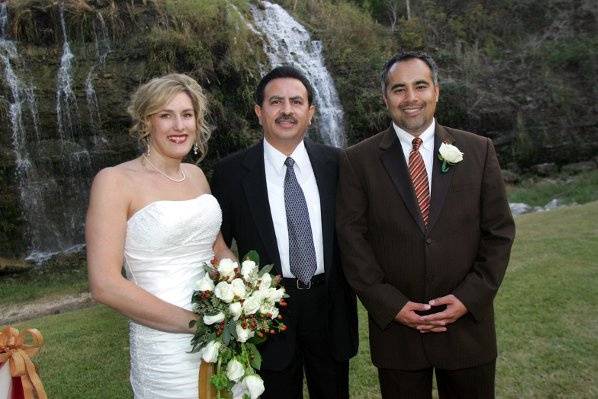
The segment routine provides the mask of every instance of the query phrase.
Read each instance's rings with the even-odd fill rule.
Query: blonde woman
[[[205,154],[209,133],[205,119],[207,102],[200,86],[190,77],[180,74],[170,74],[150,81],[138,88],[133,95],[128,110],[133,120],[131,131],[145,144],[145,152],[137,158],[100,171],[93,181],[87,218],[86,233],[90,289],[94,299],[113,308],[130,319],[131,384],[136,398],[197,398],[197,381],[200,356],[189,353],[192,330],[188,323],[196,317],[191,311],[191,297],[194,284],[202,275],[201,263],[212,259],[232,256],[220,235],[221,211],[218,203],[212,195],[206,178],[199,167],[181,161],[192,149],[201,156]],[[126,277],[122,277],[123,259]]]

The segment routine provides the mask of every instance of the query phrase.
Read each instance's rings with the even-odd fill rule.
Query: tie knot
[[[293,167],[295,162],[291,157],[287,157],[284,163],[287,167],[291,168]]]
[[[412,140],[412,142],[413,150],[417,152],[423,142],[421,138],[417,137]]]

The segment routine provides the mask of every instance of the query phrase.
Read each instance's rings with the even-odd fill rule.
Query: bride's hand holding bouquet
[[[266,340],[268,336],[287,330],[278,308],[286,306],[285,300],[288,296],[280,285],[281,276],[270,276],[272,264],[259,268],[259,257],[256,251],[251,251],[245,256],[241,265],[230,259],[223,259],[215,265],[204,264],[205,274],[197,283],[192,299],[195,313],[199,314],[199,320],[190,322],[197,327],[192,342],[194,352],[200,351],[203,362],[215,364],[215,371],[210,381],[216,389],[220,398],[220,392],[230,392],[233,398],[258,398],[264,391],[263,381],[257,373],[261,365],[261,357],[256,345]]]

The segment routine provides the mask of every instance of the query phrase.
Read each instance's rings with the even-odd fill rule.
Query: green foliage
[[[408,20],[406,19],[401,19],[398,25],[398,38],[401,48],[413,50],[423,50],[426,46],[426,30],[425,25],[421,19],[416,17]]]
[[[16,304],[38,300],[44,298],[83,293],[88,291],[86,262],[84,254],[71,254],[54,258],[42,267],[34,267],[25,272],[9,275],[0,276],[0,304]]]
[[[566,203],[575,203],[582,204],[594,201],[598,201],[598,172],[597,170],[573,176],[565,176],[537,181],[537,178],[532,178],[525,180],[520,184],[509,189],[509,202],[522,202],[534,206],[543,206],[556,197]]]

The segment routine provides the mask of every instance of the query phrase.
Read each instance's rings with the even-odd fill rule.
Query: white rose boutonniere
[[[462,161],[463,159],[463,153],[455,146],[451,144],[442,143],[439,150],[438,158],[442,161],[441,167],[441,171],[444,173],[449,170],[449,165],[453,165]]]

